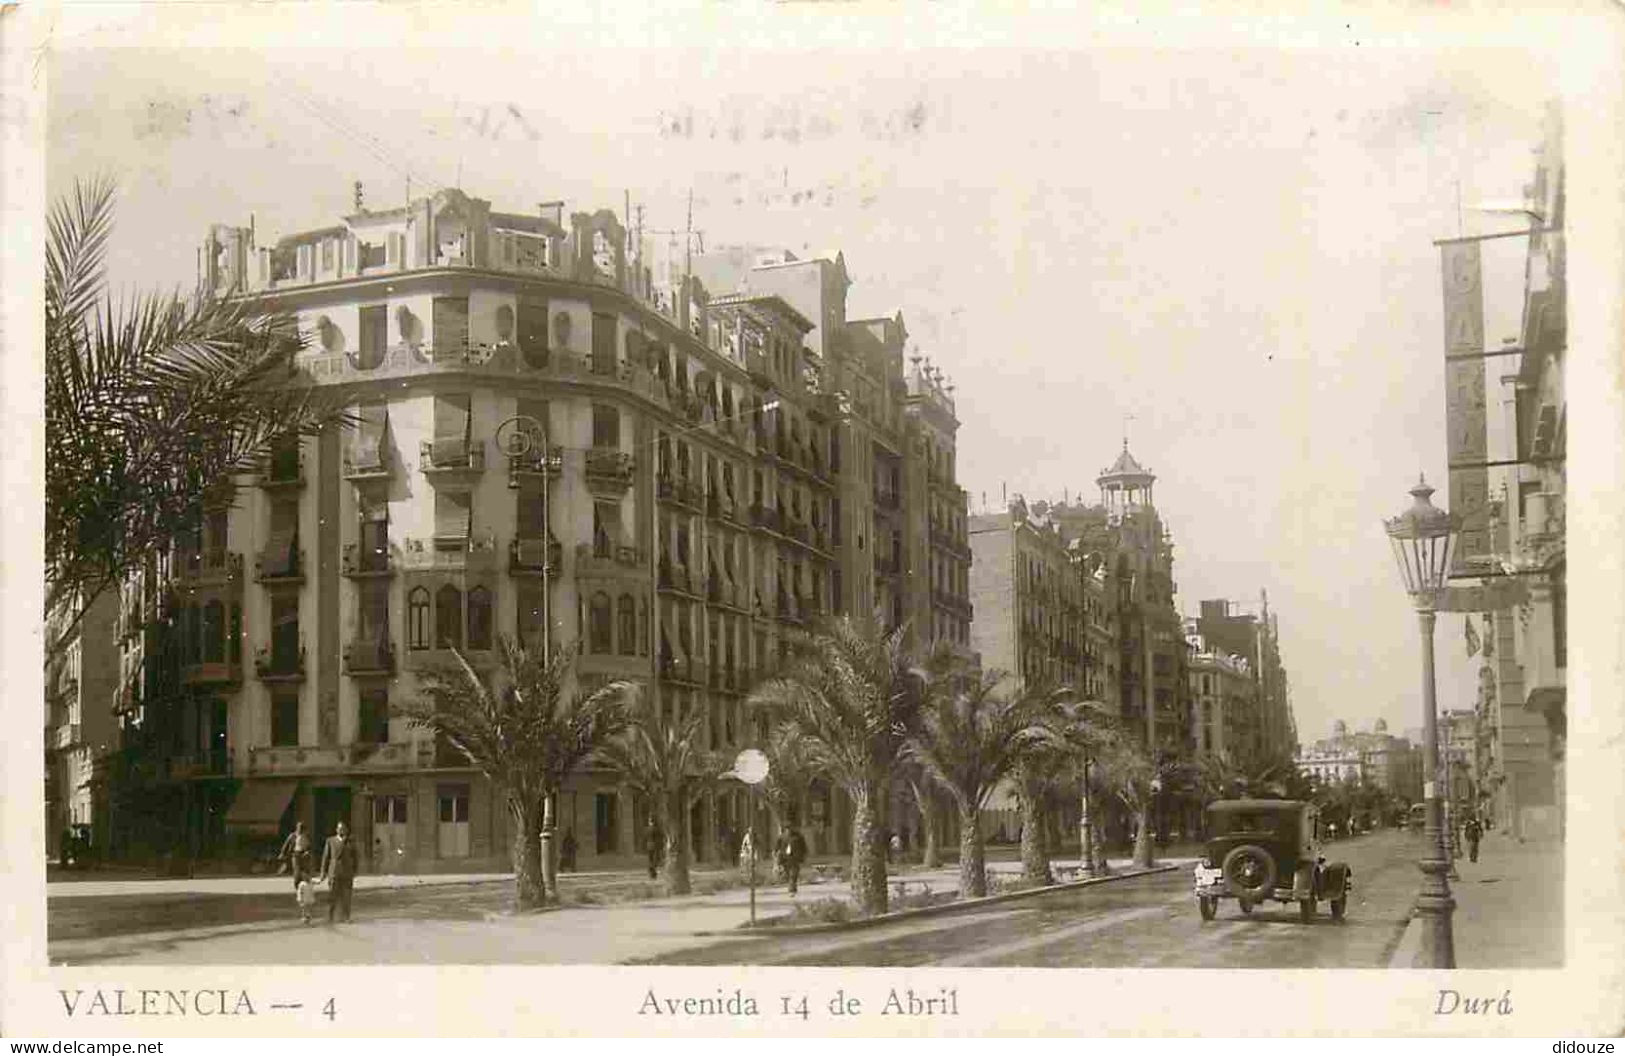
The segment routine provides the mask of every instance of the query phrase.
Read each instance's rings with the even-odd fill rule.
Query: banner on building
[[[1460,518],[1461,530],[1450,574],[1457,578],[1483,572],[1491,556],[1489,525],[1488,447],[1485,390],[1485,353],[1481,247],[1477,240],[1441,244],[1443,281],[1447,394],[1448,509]]]

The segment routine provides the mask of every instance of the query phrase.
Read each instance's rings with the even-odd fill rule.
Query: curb
[[[1407,918],[1401,930],[1398,942],[1387,960],[1386,967],[1392,969],[1411,969],[1417,967],[1416,961],[1420,952],[1422,928],[1417,925],[1417,917],[1414,910]]]
[[[1144,869],[1050,885],[1002,894],[951,902],[840,922],[756,928],[741,927],[722,931],[710,930],[690,933],[698,937],[727,937],[740,938],[764,935],[818,934],[858,930],[896,922],[950,914],[1008,902],[1078,889],[1116,881],[1174,871],[1185,867],[1178,864],[1166,864]]]

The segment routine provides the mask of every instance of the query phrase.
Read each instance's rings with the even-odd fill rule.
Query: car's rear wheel
[[[1336,921],[1343,921],[1346,912],[1347,898],[1344,896],[1332,900],[1329,904],[1332,918]]]
[[[1317,902],[1313,896],[1308,898],[1301,899],[1299,903],[1300,909],[1300,919],[1304,922],[1309,922],[1313,920],[1316,914]]]
[[[1216,917],[1217,899],[1212,897],[1203,896],[1199,896],[1198,900],[1201,917],[1205,921],[1211,921]]]
[[[1239,908],[1244,915],[1250,915],[1253,909],[1253,903],[1244,898],[1239,900]]]
[[[1221,866],[1223,874],[1231,890],[1244,900],[1262,900],[1272,890],[1277,874],[1274,858],[1266,849],[1256,845],[1241,845],[1232,849],[1225,857]]]

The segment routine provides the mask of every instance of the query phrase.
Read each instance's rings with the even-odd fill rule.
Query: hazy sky
[[[757,242],[847,255],[854,316],[902,311],[917,349],[945,369],[959,388],[960,474],[975,507],[1018,492],[1033,500],[1088,493],[1123,441],[1158,474],[1157,502],[1175,537],[1180,607],[1193,614],[1201,598],[1269,599],[1279,615],[1301,737],[1311,741],[1341,717],[1361,727],[1382,716],[1396,731],[1420,725],[1418,635],[1381,529],[1421,470],[1444,491],[1442,320],[1436,238],[1519,226],[1519,220],[1474,213],[1473,203],[1517,198],[1531,176],[1542,108],[1554,89],[1534,54],[1407,48],[1053,50],[910,47],[790,52],[730,47],[585,50],[562,34],[493,32],[504,50],[410,46],[389,26],[354,37],[371,47],[161,51],[132,48],[59,51],[51,60],[48,178],[54,194],[77,176],[113,171],[123,191],[111,259],[116,284],[190,284],[208,223],[256,224],[261,244],[347,213],[356,178],[375,208],[450,182],[511,211],[559,198],[580,209],[643,203],[647,229],[682,229],[688,192],[707,246]],[[1523,247],[1511,240],[1486,251],[1489,342],[1517,333]],[[1466,660],[1460,616],[1439,621],[1440,703],[1471,706],[1476,661]]]

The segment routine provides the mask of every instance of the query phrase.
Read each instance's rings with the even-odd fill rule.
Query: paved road
[[[655,958],[652,963],[693,965],[743,963],[800,966],[919,966],[1267,968],[1382,968],[1399,939],[1420,879],[1415,862],[1421,837],[1388,831],[1333,844],[1327,856],[1350,862],[1357,882],[1345,922],[1333,922],[1323,908],[1313,924],[1301,924],[1297,905],[1271,904],[1243,917],[1233,901],[1222,902],[1218,920],[1205,923],[1199,918],[1187,869],[992,906],[986,909],[836,934],[763,937],[674,952]]]

